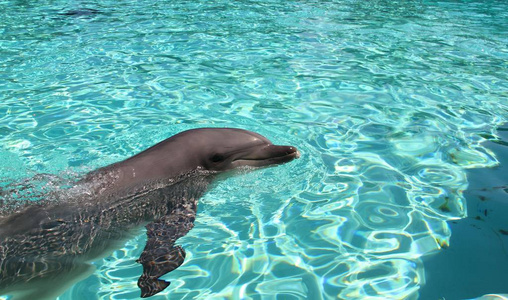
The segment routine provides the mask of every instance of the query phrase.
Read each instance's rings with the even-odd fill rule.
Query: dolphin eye
[[[224,157],[220,154],[216,154],[211,157],[211,161],[216,163],[224,160]]]

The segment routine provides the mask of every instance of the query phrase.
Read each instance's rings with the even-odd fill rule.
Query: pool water
[[[508,120],[508,2],[504,1],[156,1],[48,1],[0,0],[0,173],[2,186],[43,172],[69,178],[128,157],[180,131],[200,127],[239,127],[261,133],[276,143],[296,145],[303,157],[286,165],[245,174],[222,181],[201,199],[194,229],[178,241],[188,252],[184,265],[165,276],[172,285],[154,299],[417,299],[422,288],[429,288],[423,258],[438,256],[452,246],[453,222],[469,217],[464,193],[468,190],[468,170],[497,167],[499,159],[483,142],[498,139],[497,127]],[[97,272],[68,289],[59,299],[138,299],[139,293],[136,283],[142,269],[135,261],[144,247],[145,237],[141,235],[96,264]],[[507,243],[508,223],[497,224],[495,234],[482,240],[487,244]],[[499,269],[481,275],[502,282],[507,271]],[[498,253],[500,260],[506,260],[507,249]],[[508,288],[483,293],[508,293]],[[468,275],[468,268],[455,271]]]

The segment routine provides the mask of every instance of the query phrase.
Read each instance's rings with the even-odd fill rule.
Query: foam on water
[[[152,2],[72,1],[30,2],[9,0],[0,2],[0,157],[2,176],[15,180],[41,172],[58,173],[68,169],[81,172],[125,158],[179,131],[202,126],[239,127],[259,132],[276,143],[296,145],[302,151],[302,159],[280,167],[250,173],[221,182],[201,200],[195,228],[178,242],[188,251],[185,264],[165,277],[173,284],[157,298],[188,299],[332,299],[415,299],[426,277],[420,258],[447,246],[451,233],[446,221],[468,216],[462,193],[468,187],[466,169],[496,166],[496,158],[481,142],[496,137],[496,126],[508,120],[508,4],[501,1],[469,1],[465,2],[349,1],[304,2],[294,1],[160,1]],[[145,245],[142,235],[97,264],[97,273],[68,290],[60,299],[134,299],[140,295],[135,283],[142,269],[135,262]],[[97,12],[82,14],[65,14],[79,10]]]

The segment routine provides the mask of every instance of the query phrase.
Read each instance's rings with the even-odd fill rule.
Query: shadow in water
[[[424,258],[424,262],[426,274],[426,283],[420,291],[420,299],[470,299],[491,293],[502,294],[508,293],[508,242],[508,123],[498,128],[499,140],[488,141],[483,145],[495,152],[500,164],[493,168],[473,169],[468,172],[469,188],[464,194],[467,200],[468,217],[464,219],[450,222],[452,232],[450,247],[432,256]]]

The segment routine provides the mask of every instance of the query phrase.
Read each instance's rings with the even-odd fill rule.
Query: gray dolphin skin
[[[14,210],[0,209],[0,295],[11,295],[15,299],[53,299],[78,280],[85,278],[94,270],[90,262],[106,256],[123,245],[129,239],[139,234],[144,225],[148,240],[138,261],[144,269],[138,281],[142,297],[149,297],[165,289],[171,283],[158,278],[179,267],[184,262],[185,252],[175,241],[189,232],[196,216],[197,201],[206,191],[208,185],[222,173],[244,167],[263,167],[286,163],[301,156],[295,147],[274,145],[267,139],[259,134],[241,129],[227,128],[199,128],[179,133],[126,160],[90,172],[68,189],[63,189],[53,200],[27,202]]]

